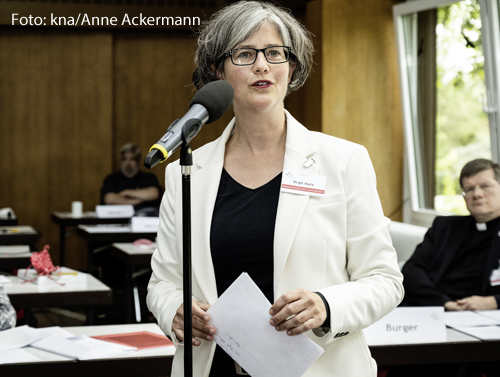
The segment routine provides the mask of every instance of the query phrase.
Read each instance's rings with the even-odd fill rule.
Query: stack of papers
[[[500,310],[494,310],[492,311],[482,311],[474,312],[470,311],[452,312],[445,312],[445,322],[447,326],[482,340],[500,340]]]
[[[36,341],[41,339],[47,335],[45,333],[29,327],[30,326],[24,326],[18,327],[6,330],[0,332],[0,350],[3,353],[4,350],[13,349],[24,347]]]
[[[27,326],[22,326],[0,332],[0,364],[33,361],[39,361],[37,357],[26,351],[31,347],[63,356],[71,359],[86,360],[109,357],[137,350],[137,348],[91,338],[84,335],[77,336],[59,327],[55,327],[36,329]]]
[[[40,285],[53,285],[62,284],[81,283],[87,281],[87,274],[82,272],[65,267],[62,267],[56,271],[49,276],[39,276],[35,269],[19,269],[17,275],[20,279],[27,280],[33,280],[33,283]]]
[[[131,351],[136,351],[138,348],[118,344],[91,338],[84,335],[67,338],[62,337],[56,334],[52,334],[29,345],[35,348],[54,353],[74,359],[81,360],[88,360],[113,356]]]

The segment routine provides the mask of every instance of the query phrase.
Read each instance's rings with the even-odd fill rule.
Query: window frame
[[[407,61],[412,58],[406,52],[410,46],[406,43],[404,29],[405,25],[403,18],[414,13],[437,8],[441,6],[457,3],[461,0],[415,0],[393,5],[393,12],[399,67],[404,136],[404,166],[403,209],[403,222],[429,227],[436,216],[441,215],[452,215],[421,207],[423,191],[423,181],[417,177],[422,174],[422,158],[416,143],[419,143],[418,136],[418,121],[414,120],[415,116],[412,111],[412,101],[415,97],[415,93],[410,92],[416,88],[415,83],[411,89],[410,76]],[[492,160],[496,162],[500,161],[500,66],[500,29],[499,18],[500,0],[478,0],[480,5],[481,29],[483,47],[486,93],[486,102],[483,107],[488,116],[492,156]]]

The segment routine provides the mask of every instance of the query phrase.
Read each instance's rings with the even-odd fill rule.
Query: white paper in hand
[[[304,335],[289,336],[284,332],[278,332],[269,323],[270,317],[269,310],[271,305],[265,296],[247,273],[242,273],[211,307],[207,311],[211,319],[210,323],[218,330],[213,339],[223,349],[244,369],[253,377],[281,376],[294,377],[302,376],[324,351],[321,347]]]

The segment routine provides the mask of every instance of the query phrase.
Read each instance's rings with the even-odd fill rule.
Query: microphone
[[[144,164],[146,168],[150,169],[159,163],[164,161],[169,157],[183,144],[187,144],[197,135],[204,123],[209,124],[219,119],[229,109],[232,104],[234,93],[232,86],[225,81],[219,80],[208,84],[201,88],[194,96],[191,102],[188,112],[181,118],[176,120],[170,125],[165,134],[160,140],[151,147],[149,152],[145,159]]]

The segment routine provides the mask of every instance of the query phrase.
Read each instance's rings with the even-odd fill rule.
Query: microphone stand
[[[224,81],[220,80],[208,84],[197,93],[191,102],[189,111],[184,117],[173,122],[169,127],[166,134],[155,144],[151,148],[143,164],[149,169],[168,158],[170,154],[180,146],[180,163],[182,178],[182,216],[183,238],[183,302],[184,314],[183,318],[184,324],[184,376],[189,377],[193,376],[192,313],[192,275],[191,252],[191,168],[193,164],[192,151],[188,143],[195,137],[205,122],[211,123],[221,117],[229,108],[233,100],[234,92],[230,84]],[[175,125],[182,120],[181,142],[179,138],[179,131]]]
[[[184,377],[193,377],[192,319],[192,289],[191,266],[191,167],[193,163],[192,152],[188,142],[184,141],[181,147],[180,156],[180,162],[182,178],[182,214],[183,236],[183,286],[184,320]]]

